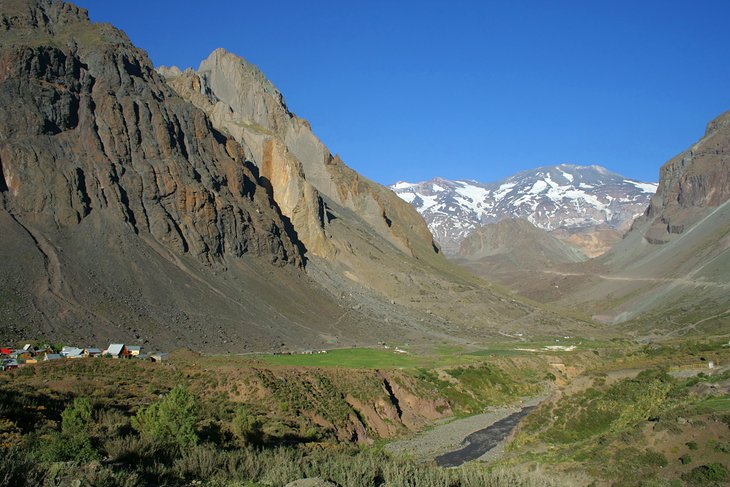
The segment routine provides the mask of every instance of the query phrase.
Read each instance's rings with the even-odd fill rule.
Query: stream
[[[496,446],[509,435],[523,417],[527,415],[536,406],[532,405],[524,408],[504,418],[499,420],[487,427],[470,434],[464,440],[465,446],[461,449],[437,456],[435,460],[438,465],[442,467],[455,467],[464,464],[465,462],[477,459]]]

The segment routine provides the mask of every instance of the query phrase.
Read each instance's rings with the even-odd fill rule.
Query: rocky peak
[[[329,244],[338,240],[325,230],[327,207],[343,207],[382,237],[408,255],[424,252],[433,254],[435,250],[430,234],[418,214],[384,188],[360,176],[345,165],[339,157],[333,155],[312,131],[310,124],[290,112],[281,94],[259,69],[242,58],[221,49],[216,49],[200,66],[196,73],[163,70],[171,85],[181,94],[206,111],[217,128],[230,134],[244,146],[252,162],[257,165],[271,183],[275,197],[287,217],[300,221],[294,224],[298,234],[304,235],[305,246],[316,254],[332,256],[336,253]],[[299,175],[295,180],[280,174]],[[199,97],[205,91],[208,101]],[[313,226],[319,220],[319,229]]]
[[[293,116],[289,111],[283,96],[258,68],[241,57],[228,52],[224,49],[218,48],[211,53],[209,57],[200,64],[197,73],[216,96],[231,107],[240,115],[262,129],[282,135],[286,128],[286,124]]]
[[[730,112],[726,112],[709,122],[704,136],[689,149],[678,155],[663,165],[660,170],[660,179],[656,194],[652,199],[645,216],[652,222],[644,237],[651,243],[660,244],[668,242],[694,224],[708,209],[719,206],[730,198]]]

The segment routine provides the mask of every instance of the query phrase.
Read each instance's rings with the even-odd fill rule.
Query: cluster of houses
[[[14,369],[27,364],[34,364],[40,361],[49,361],[67,359],[78,359],[100,357],[107,357],[116,359],[125,358],[129,359],[148,360],[156,362],[162,362],[168,360],[168,354],[164,352],[143,353],[143,347],[139,346],[120,344],[111,344],[104,350],[92,347],[82,348],[71,346],[65,346],[58,352],[47,344],[37,348],[27,343],[23,348],[17,349],[10,347],[0,347],[0,370],[7,370]]]

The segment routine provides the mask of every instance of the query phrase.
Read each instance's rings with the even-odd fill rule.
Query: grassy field
[[[351,348],[330,350],[324,353],[281,355],[262,354],[243,357],[242,360],[259,360],[271,365],[307,367],[330,367],[386,369],[390,368],[411,369],[450,367],[474,364],[490,357],[515,357],[558,353],[565,354],[590,350],[615,348],[623,345],[615,342],[588,340],[577,338],[568,339],[494,343],[485,348],[467,349],[463,347],[447,346],[439,347],[433,350],[405,350],[406,353],[398,352],[393,348]],[[575,346],[575,350],[571,352],[543,349],[552,346]],[[225,356],[226,361],[232,360],[230,356]]]
[[[475,360],[459,355],[436,354],[432,355],[419,355],[408,353],[400,353],[390,349],[352,348],[354,349],[339,349],[331,350],[326,353],[283,355],[258,355],[254,357],[271,365],[319,367],[373,368],[409,368],[432,367],[464,364]]]

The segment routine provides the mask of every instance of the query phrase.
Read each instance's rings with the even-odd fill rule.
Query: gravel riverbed
[[[543,401],[546,397],[535,397],[513,406],[495,408],[477,415],[438,423],[433,427],[409,438],[392,442],[386,445],[386,450],[397,455],[407,456],[419,461],[433,461],[435,457],[464,447],[466,437],[495,423],[528,406],[534,406]],[[477,459],[479,461],[491,461],[497,458],[503,453],[505,441],[503,438],[496,446]]]

